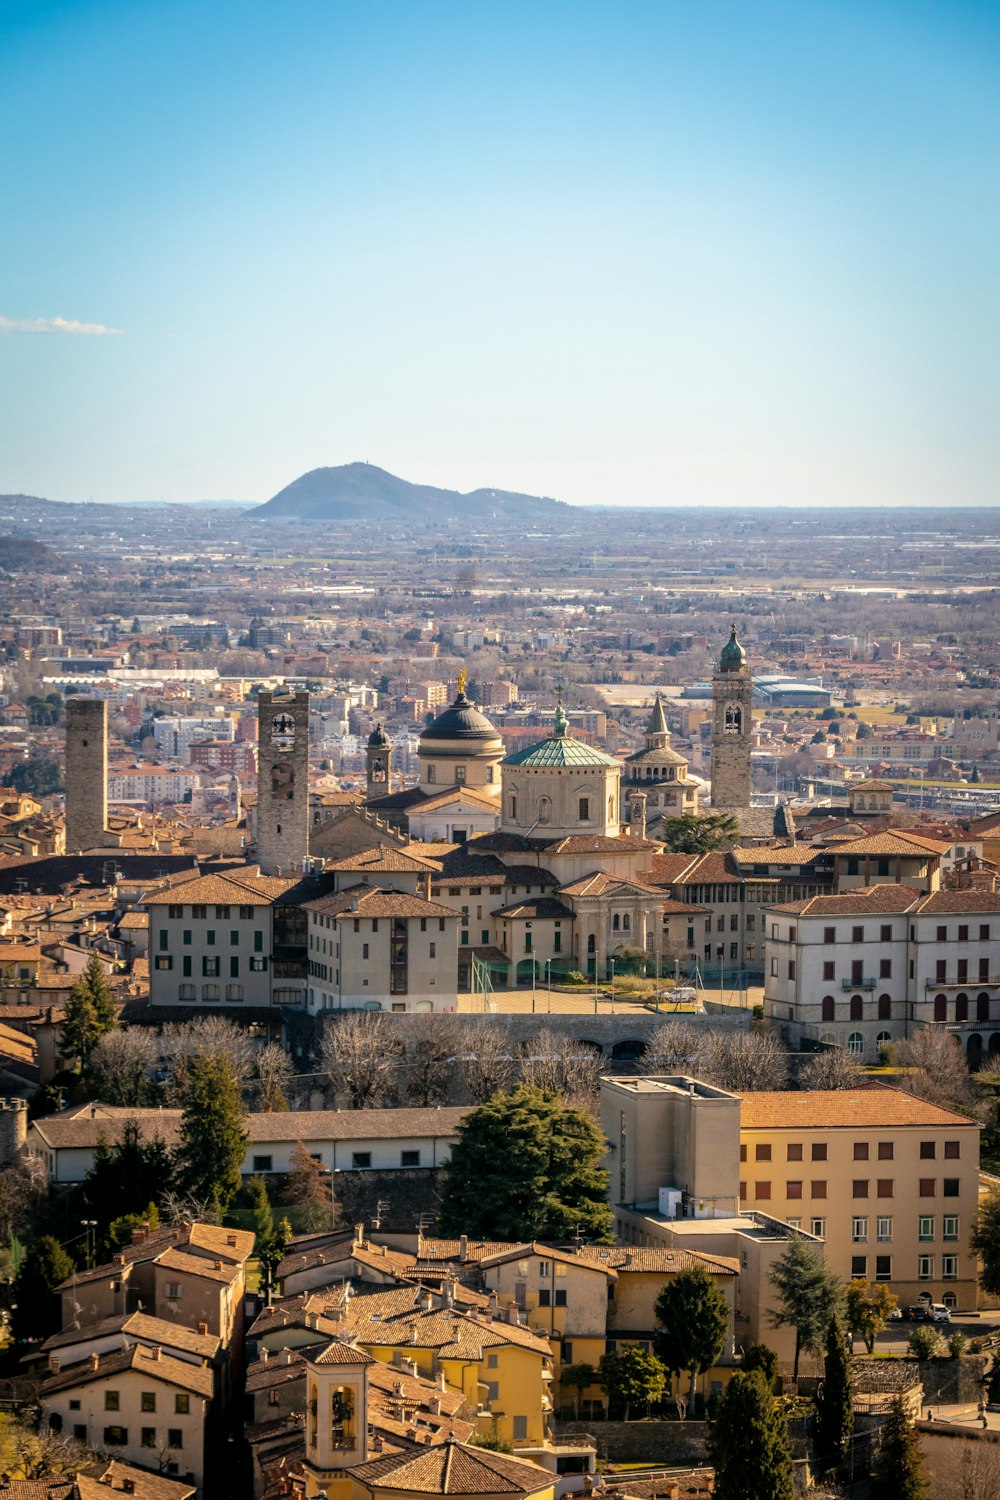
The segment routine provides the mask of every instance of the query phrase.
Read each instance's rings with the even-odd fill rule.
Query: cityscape
[[[0,110],[11,146],[0,262],[0,1500],[564,1500],[994,1500],[1000,1493],[1000,513],[995,483],[996,277],[997,18],[973,7],[680,6],[370,4],[27,3],[4,17]]]

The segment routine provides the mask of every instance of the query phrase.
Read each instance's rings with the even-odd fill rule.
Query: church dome
[[[491,721],[472,704],[463,691],[459,691],[452,705],[437,716],[421,735],[421,741],[427,740],[437,742],[497,739],[498,733]]]
[[[742,670],[746,664],[746,652],[739,642],[737,636],[737,628],[734,622],[732,626],[730,638],[721,653],[720,668],[722,672],[734,672]]]
[[[562,767],[580,768],[616,766],[620,763],[613,757],[598,749],[572,737],[568,731],[568,720],[561,703],[557,710],[553,730],[549,737],[507,757],[503,762],[504,766],[557,768]]]
[[[368,738],[367,744],[369,748],[391,748],[391,741],[381,722],[378,722]]]

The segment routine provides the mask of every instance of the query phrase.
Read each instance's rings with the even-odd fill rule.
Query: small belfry
[[[711,801],[713,809],[732,810],[748,808],[751,804],[752,679],[745,650],[738,640],[737,627],[733,622],[730,637],[721,653],[718,667],[713,677],[713,722],[711,768]]]

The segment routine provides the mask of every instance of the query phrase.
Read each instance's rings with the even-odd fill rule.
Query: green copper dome
[[[613,766],[619,764],[615,758],[598,749],[572,737],[568,731],[568,719],[560,701],[557,708],[553,731],[549,737],[505,758],[503,766],[552,767],[584,767]]]
[[[737,637],[737,626],[733,623],[729,640],[721,652],[720,665],[721,672],[734,672],[742,670],[746,664],[746,654]]]

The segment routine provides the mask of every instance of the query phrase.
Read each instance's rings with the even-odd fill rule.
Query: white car
[[[934,1322],[947,1323],[951,1323],[951,1316],[949,1308],[942,1304],[932,1304],[929,1309],[929,1319]]]

